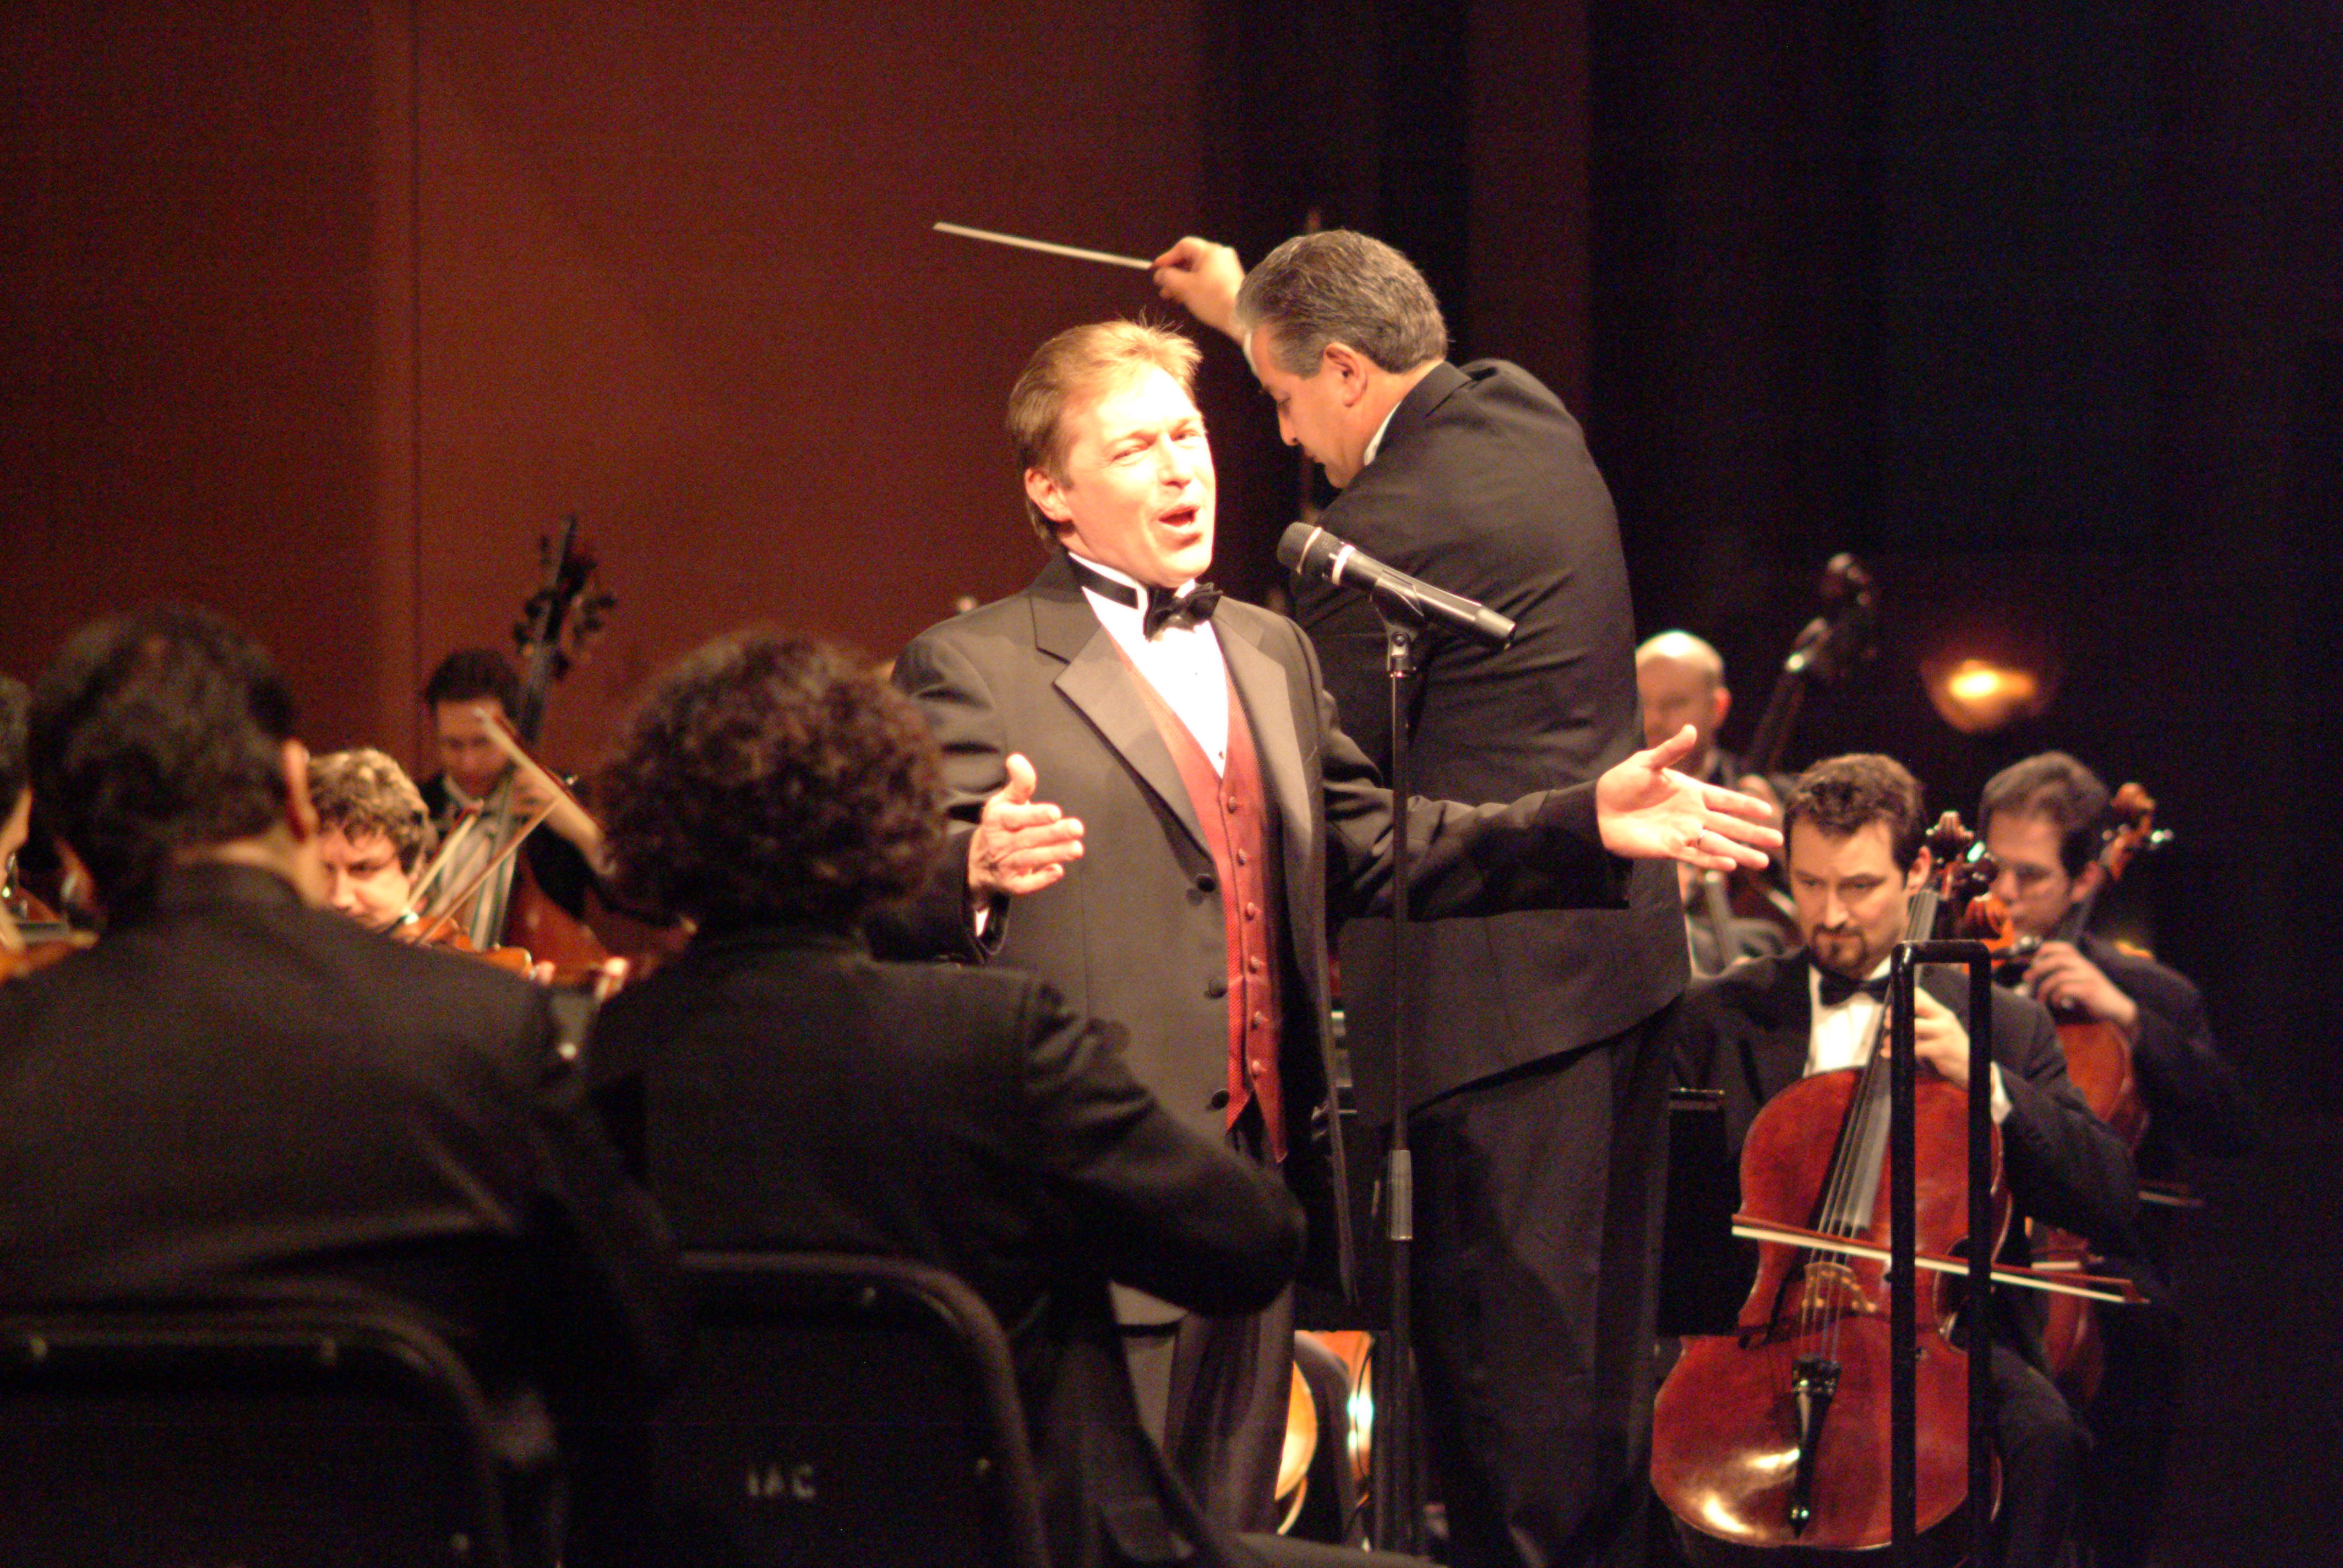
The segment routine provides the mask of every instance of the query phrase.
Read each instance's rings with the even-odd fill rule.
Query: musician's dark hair
[[[1445,356],[1449,336],[1436,298],[1419,271],[1401,252],[1384,242],[1351,230],[1336,229],[1294,236],[1274,249],[1245,276],[1235,303],[1235,322],[1242,332],[1267,327],[1266,339],[1281,368],[1303,378],[1317,373],[1326,346],[1338,341],[1354,348],[1385,371],[1398,373]],[[1256,357],[1263,351],[1263,340],[1256,337],[1252,348]]]
[[[0,818],[5,818],[14,809],[28,782],[25,744],[26,714],[29,699],[28,688],[14,678],[0,673]]]
[[[92,623],[75,633],[34,687],[27,727],[33,787],[49,828],[82,859],[115,920],[138,911],[174,855],[257,835],[282,819],[287,800],[282,746],[294,733],[295,705],[260,644],[207,608],[170,604]]]
[[[490,697],[498,700],[508,718],[518,715],[522,680],[510,659],[496,648],[484,647],[458,649],[447,655],[433,669],[420,694],[424,706],[434,709],[446,702],[476,702]]]
[[[1200,349],[1182,333],[1144,321],[1111,321],[1070,328],[1054,335],[1038,348],[1011,390],[1006,422],[1015,448],[1020,476],[1037,469],[1062,486],[1070,438],[1064,426],[1065,409],[1078,399],[1101,397],[1151,366],[1170,375],[1192,397]],[[1041,512],[1028,495],[1025,503],[1029,521],[1044,543],[1054,545],[1061,533],[1059,525]]]
[[[1896,865],[1908,872],[1926,839],[1928,829],[1922,785],[1903,764],[1883,754],[1847,754],[1817,762],[1797,779],[1784,804],[1784,829],[1786,836],[1801,819],[1834,839],[1849,838],[1876,820],[1886,822]]]
[[[2093,770],[2067,753],[2052,750],[2027,758],[1995,774],[1984,787],[1978,810],[1978,831],[1985,834],[1996,815],[2037,816],[2050,820],[2060,832],[2060,860],[2068,876],[2077,876],[2097,857],[2110,797],[2106,785]]]
[[[373,748],[357,748],[311,758],[307,773],[308,789],[321,831],[340,830],[347,838],[378,832],[391,844],[403,870],[412,873],[432,845],[434,836],[427,809],[415,783],[393,758]]]
[[[598,779],[617,895],[659,917],[692,917],[705,930],[780,924],[851,932],[870,912],[925,885],[943,841],[939,752],[925,723],[910,701],[837,646],[773,628],[756,628],[704,645],[661,678],[631,719]]]

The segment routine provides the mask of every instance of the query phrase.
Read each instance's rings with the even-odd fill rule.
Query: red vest
[[[1200,743],[1126,656],[1144,705],[1172,756],[1212,853],[1223,908],[1228,970],[1228,1121],[1232,1126],[1248,1102],[1258,1099],[1270,1158],[1281,1161],[1287,1150],[1278,1063],[1281,1029],[1277,950],[1282,916],[1267,793],[1241,699],[1230,687],[1226,771],[1217,774]]]

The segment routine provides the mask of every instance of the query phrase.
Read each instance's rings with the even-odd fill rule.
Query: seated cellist
[[[1993,776],[1981,796],[1977,826],[2000,870],[1994,890],[2008,908],[2015,937],[2038,942],[2018,983],[2060,1019],[2101,1021],[2119,1031],[2128,1053],[2129,1085],[2147,1121],[2135,1153],[2139,1173],[2150,1182],[2181,1176],[2189,1157],[2237,1157],[2251,1150],[2255,1118],[2238,1074],[2217,1045],[2198,988],[2172,969],[2084,929],[2091,903],[2111,873],[2097,858],[2108,819],[2110,791],[2093,770],[2063,751],[2027,758]],[[2166,1282],[2165,1207],[2143,1208],[2141,1232],[2147,1253],[2095,1259],[2093,1271],[2124,1273],[2150,1295],[2149,1304],[2097,1315],[2104,1372],[2084,1412],[2095,1439],[2083,1496],[2081,1531],[2096,1568],[2131,1568],[2147,1559],[2164,1489],[2164,1466],[2182,1392],[2183,1327]]]
[[[1882,1010],[1891,950],[1904,938],[1907,900],[1931,871],[1920,786],[1905,767],[1885,756],[1854,754],[1820,762],[1800,778],[1785,801],[1786,858],[1804,947],[1786,955],[1756,959],[1689,990],[1681,1011],[1678,1073],[1687,1086],[1723,1091],[1727,1142],[1736,1151],[1760,1108],[1786,1087],[1813,1073],[1860,1064]],[[1991,1111],[2000,1128],[2007,1187],[2016,1210],[2087,1234],[2123,1233],[2132,1225],[2134,1179],[2127,1150],[2071,1088],[2052,1020],[2036,1001],[1997,989],[1993,1000]],[[1986,1346],[1996,1409],[1993,1429],[2003,1477],[1996,1528],[2008,1568],[2056,1563],[2071,1531],[2084,1435],[2072,1412],[2040,1368],[2033,1305],[2000,1295]],[[1959,1088],[1969,1082],[1965,980],[1926,979],[1916,1000],[1916,1051],[1924,1066]]]

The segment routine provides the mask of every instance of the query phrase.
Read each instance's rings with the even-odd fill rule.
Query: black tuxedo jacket
[[[1503,360],[1435,367],[1395,409],[1375,457],[1322,513],[1322,525],[1379,560],[1503,611],[1519,625],[1513,643],[1500,651],[1443,634],[1433,637],[1414,713],[1412,752],[1416,793],[1466,802],[1495,801],[1590,780],[1642,745],[1628,585],[1611,498],[1574,418],[1534,377]],[[1634,867],[1623,907],[1567,912],[1544,910],[1445,922],[1413,934],[1411,1004],[1422,1018],[1407,1076],[1413,1101],[1609,1037],[1651,1016],[1684,989],[1688,961],[1672,867],[1654,862]],[[1379,769],[1390,768],[1390,701],[1381,626],[1366,595],[1315,581],[1296,586],[1296,617],[1314,641],[1343,725]],[[1367,920],[1344,930],[1342,954],[1349,1040],[1364,1115],[1388,1121],[1392,1024],[1387,992],[1391,923]]]
[[[2054,1024],[2039,1004],[2006,989],[1994,989],[1992,1050],[2013,1109],[2001,1126],[2005,1171],[2010,1196],[2020,1213],[2135,1251],[2137,1183],[2128,1152],[2116,1134],[2091,1112],[2069,1081]],[[1727,1147],[1736,1160],[1750,1123],[1767,1101],[1804,1076],[1812,1025],[1807,959],[1803,951],[1745,961],[1720,977],[1694,982],[1678,1014],[1677,1076],[1688,1087],[1723,1091]],[[1930,970],[1922,983],[1966,1023],[1968,992],[1965,976]],[[2013,1223],[2005,1256],[2021,1261],[2026,1257],[2023,1227]]]
[[[89,950],[0,992],[0,1304],[87,1303],[230,1296],[378,1295],[437,1324],[482,1381],[514,1462],[544,1457],[544,1395],[558,1419],[602,1417],[646,1396],[686,1333],[685,1309],[663,1223],[559,1079],[553,1020],[541,990],[477,962],[406,947],[302,903],[287,881],[254,868],[202,864],[168,872],[152,907]]]
[[[1290,1277],[1302,1244],[1301,1212],[1272,1175],[1183,1127],[1131,1078],[1114,1028],[1077,1020],[1042,982],[1022,973],[880,962],[839,938],[775,929],[700,937],[682,957],[615,998],[600,1013],[589,1056],[596,1093],[614,1130],[689,1247],[817,1249],[911,1258],[944,1266],[969,1281],[1009,1329],[1039,1464],[1053,1560],[1067,1568],[1120,1562],[1250,1560],[1204,1523],[1141,1425],[1106,1284],[1119,1279],[1195,1311],[1225,1314],[1262,1307]]]
[[[2216,1044],[2198,989],[2185,977],[2149,958],[2127,952],[2096,936],[2085,935],[2079,948],[2140,1010],[2132,1062],[2150,1119],[2137,1155],[2143,1175],[2170,1176],[2183,1153],[2232,1158],[2251,1151],[2255,1140],[2255,1114],[2238,1075]]]
[[[1226,1081],[1225,925],[1212,857],[1173,759],[1139,696],[1135,677],[1057,554],[1026,591],[925,631],[897,659],[894,680],[923,707],[942,747],[951,830],[942,874],[904,939],[916,950],[966,945],[966,844],[986,799],[1005,782],[1005,755],[1021,751],[1037,769],[1038,795],[1083,821],[1085,852],[1059,884],[1016,900],[1001,923],[998,960],[1044,975],[1078,1011],[1125,1025],[1132,1072],[1196,1131],[1219,1131]],[[1282,1076],[1289,1122],[1287,1179],[1312,1207],[1312,1275],[1348,1279],[1347,1188],[1339,1124],[1324,1112],[1333,1073],[1328,940],[1331,922],[1383,907],[1390,893],[1392,800],[1366,759],[1337,726],[1309,641],[1291,620],[1242,602],[1223,599],[1212,623],[1253,738],[1282,842]],[[1422,914],[1616,903],[1628,866],[1601,848],[1590,784],[1496,807],[1416,799],[1409,818],[1416,867],[1413,910]]]

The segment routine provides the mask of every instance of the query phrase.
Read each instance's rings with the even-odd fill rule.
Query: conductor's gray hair
[[[1446,356],[1449,336],[1437,301],[1423,276],[1401,252],[1378,239],[1346,229],[1296,236],[1275,249],[1246,275],[1236,300],[1235,319],[1241,334],[1267,328],[1268,348],[1282,370],[1304,377],[1316,374],[1327,346],[1339,341],[1358,351],[1386,372],[1400,373]],[[1258,340],[1252,348],[1256,357],[1265,350]]]

